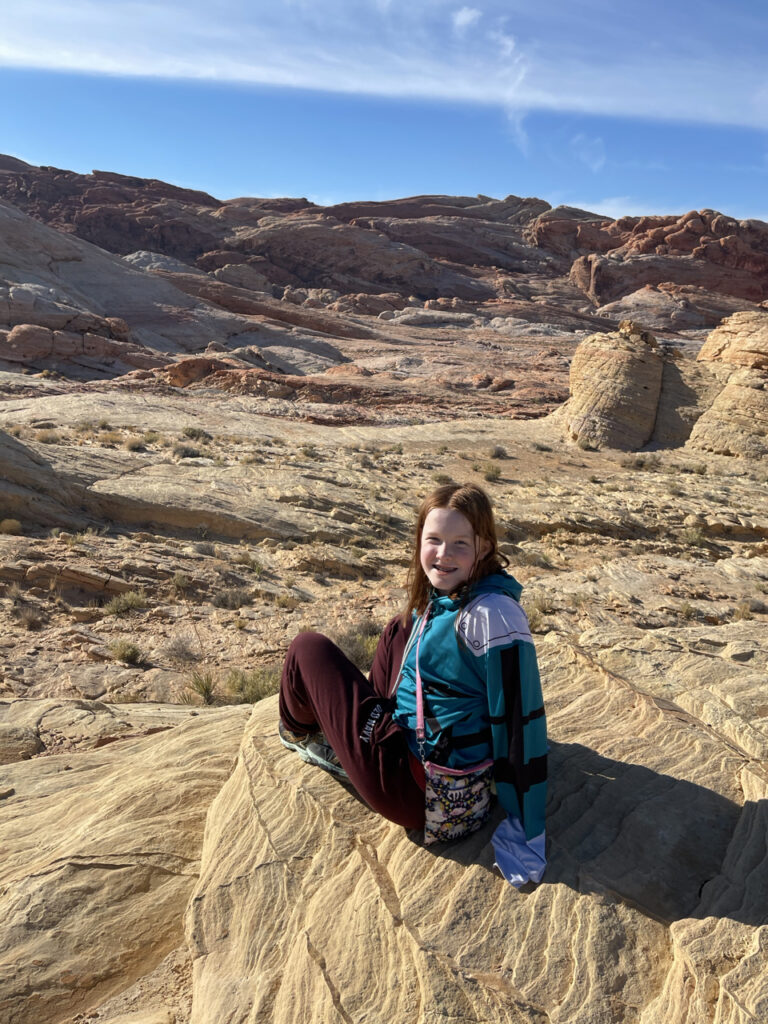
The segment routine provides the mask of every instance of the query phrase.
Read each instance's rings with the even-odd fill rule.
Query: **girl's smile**
[[[420,557],[421,566],[431,585],[440,593],[452,593],[469,579],[476,562],[491,550],[488,541],[479,542],[468,519],[458,510],[447,508],[435,508],[428,513],[422,531]]]

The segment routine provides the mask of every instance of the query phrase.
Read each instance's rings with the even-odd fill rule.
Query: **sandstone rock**
[[[731,366],[757,370],[768,370],[768,312],[746,311],[733,314],[708,336],[697,357],[701,362],[719,362]]]
[[[6,767],[4,776],[15,792],[0,803],[4,848],[2,875],[3,960],[15,966],[0,981],[0,1003],[3,1019],[17,1023],[59,1021],[85,1010],[154,968],[179,943],[181,916],[195,878],[207,806],[228,775],[247,714],[241,707],[201,715],[170,731],[77,754],[77,769],[69,772],[71,753]]]
[[[709,408],[698,420],[690,435],[689,446],[694,449],[758,459],[768,456],[768,371],[742,369],[734,372]]]
[[[740,312],[730,317],[716,330],[711,333],[697,356],[702,364],[727,373],[732,368],[724,387],[698,421],[691,434],[689,444],[691,448],[762,459],[768,452],[768,314],[763,312]]]
[[[377,232],[348,226],[332,218],[318,214],[296,214],[289,218],[265,217],[248,236],[241,236],[239,248],[250,254],[267,255],[272,264],[287,267],[302,280],[316,287],[331,287],[341,292],[366,291],[374,292],[411,289],[424,299],[449,294],[481,300],[493,294],[486,285],[442,265],[411,246],[391,241]]]
[[[757,274],[746,268],[717,265],[706,259],[691,255],[632,255],[623,259],[613,254],[606,255],[590,253],[575,259],[570,271],[570,278],[598,308],[639,290],[643,286],[670,283],[680,286],[694,286],[721,293],[745,300],[749,303],[758,303],[768,297],[768,287],[764,283],[764,272]]]
[[[664,448],[676,448],[685,444],[700,417],[709,409],[722,390],[722,382],[707,365],[674,353],[669,353],[664,360],[661,386],[651,442]]]
[[[252,291],[271,292],[271,286],[268,278],[253,266],[246,264],[239,263],[237,264],[227,264],[214,270],[213,273],[216,279],[239,288],[244,288]]]
[[[55,330],[32,324],[21,324],[14,327],[0,343],[0,358],[6,362],[67,368],[72,364],[82,367],[91,367],[100,376],[134,367],[146,369],[166,365],[170,360],[166,357],[128,340],[113,340],[98,334],[87,332],[79,334],[67,331]]]
[[[662,380],[663,361],[653,336],[645,332],[632,330],[631,321],[624,321],[631,326],[614,334],[596,334],[585,339],[574,354],[570,375],[571,397],[561,413],[568,436],[573,440],[595,447],[608,447],[629,450],[643,447],[652,437]]]
[[[462,1014],[469,1019],[586,1024],[624,1020],[684,1024],[690,999],[698,1008],[697,1024],[725,1020],[747,1024],[740,1005],[759,1006],[766,997],[764,969],[768,953],[758,943],[766,889],[764,815],[765,782],[742,754],[660,698],[643,697],[633,687],[645,678],[614,666],[604,673],[586,639],[573,648],[559,640],[539,645],[551,707],[550,863],[543,883],[533,891],[517,892],[491,870],[490,828],[445,850],[426,850],[400,829],[372,814],[342,786],[281,748],[277,740],[275,699],[259,704],[248,726],[236,770],[213,804],[205,839],[201,877],[187,909],[187,937],[195,960],[192,1024],[227,1016],[234,1022],[257,1017],[272,1022],[378,1018],[410,1019],[417,1004],[421,1020]],[[712,975],[728,975],[715,1000],[706,1001]],[[708,659],[702,653],[686,668],[692,678]],[[697,952],[702,934],[710,936],[706,951]],[[683,999],[682,963],[689,969]],[[565,922],[579,920],[576,934]]]
[[[0,764],[7,764],[29,759],[38,753],[43,749],[43,745],[35,731],[27,727],[16,725],[4,721],[0,726]]]
[[[252,322],[204,304],[155,275],[132,268],[120,259],[71,234],[64,234],[34,220],[0,200],[0,260],[4,267],[0,290],[0,325],[33,324],[56,331],[110,335],[115,318],[129,326],[134,343],[161,352],[202,350],[213,337],[227,338],[248,331],[258,333]],[[192,267],[186,276],[195,277]]]
[[[685,330],[717,326],[723,318],[739,310],[750,309],[759,310],[757,305],[746,300],[693,285],[677,285],[667,282],[656,284],[646,284],[638,290],[600,307],[598,311],[602,316],[621,318],[626,317],[636,318],[651,328]]]

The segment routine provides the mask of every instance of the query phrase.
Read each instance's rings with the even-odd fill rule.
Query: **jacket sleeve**
[[[486,656],[486,672],[496,788],[499,799],[507,814],[521,819],[527,840],[544,832],[547,770],[547,751],[546,722],[535,650],[530,640],[517,639],[507,646],[497,646],[489,649]]]

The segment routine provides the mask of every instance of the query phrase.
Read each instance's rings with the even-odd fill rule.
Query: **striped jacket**
[[[509,573],[498,573],[478,581],[463,604],[456,598],[434,595],[419,650],[419,665],[423,682],[426,729],[426,758],[455,769],[493,758],[497,795],[507,814],[522,821],[528,840],[543,832],[546,791],[546,724],[536,657],[526,616],[518,602],[522,587]],[[408,731],[410,748],[418,756],[415,733],[416,723],[415,678],[416,642],[407,649],[397,690],[394,720]],[[417,636],[420,621],[415,621],[411,636]]]

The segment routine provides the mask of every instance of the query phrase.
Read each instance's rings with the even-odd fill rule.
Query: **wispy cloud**
[[[768,47],[768,19],[748,18],[709,0],[700,0],[695,18],[684,18],[679,10],[658,0],[582,0],[577,17],[572,0],[490,0],[446,10],[446,0],[339,0],[275,0],[256,6],[248,0],[109,0],[28,0],[5,19],[0,47],[0,65],[111,74],[230,81],[372,95],[475,102],[520,110],[551,110],[768,128],[768,76],[763,55]],[[650,19],[658,28],[655,46],[637,46]]]
[[[482,15],[481,11],[477,9],[464,6],[452,14],[452,22],[455,33],[462,34],[472,25],[478,22]]]
[[[559,201],[560,204],[604,215],[613,219],[618,219],[624,216],[663,216],[688,212],[680,208],[659,208],[658,204],[652,205],[647,202],[628,195],[621,196],[601,197],[588,199],[582,198],[563,197],[552,199],[553,204]]]
[[[583,133],[579,133],[571,139],[571,149],[576,158],[587,166],[593,173],[597,173],[605,166],[606,160],[605,146],[602,137],[589,138]]]

